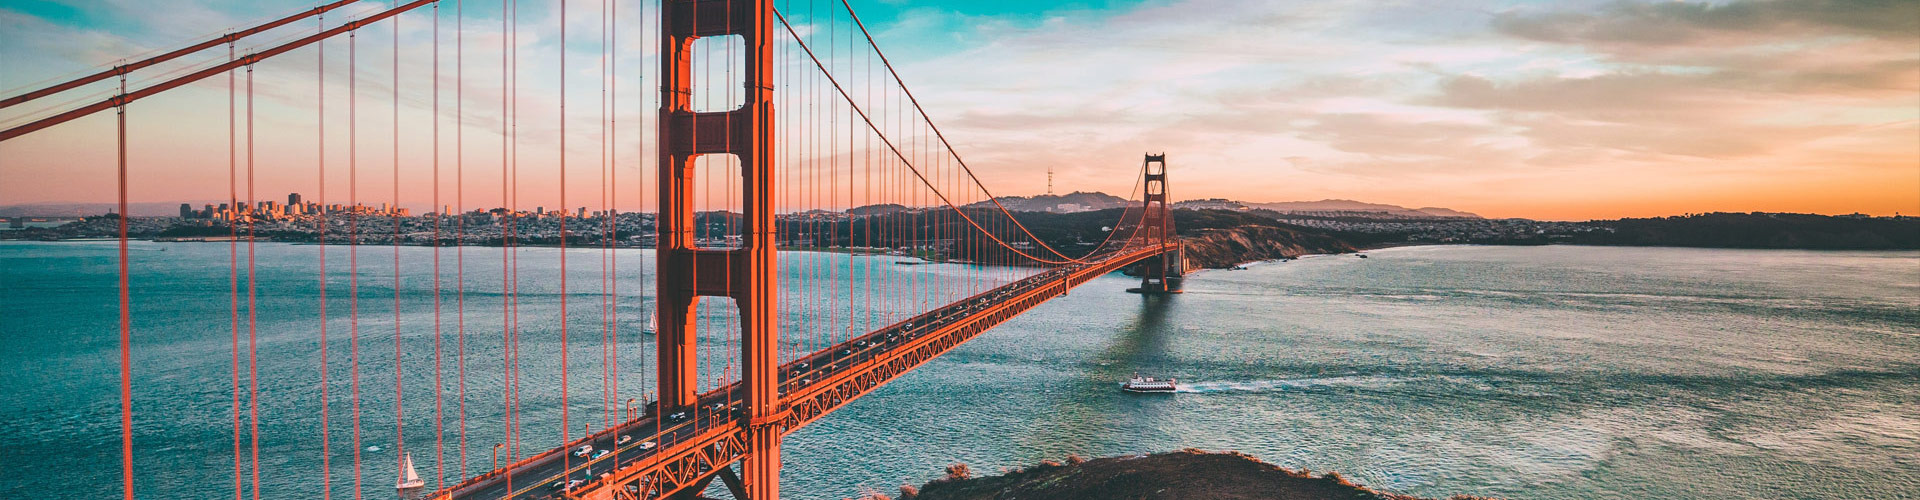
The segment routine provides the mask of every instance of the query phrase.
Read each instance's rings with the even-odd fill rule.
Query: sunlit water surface
[[[1367,485],[1419,496],[1470,494],[1523,499],[1646,498],[1916,498],[1920,487],[1920,253],[1759,251],[1645,248],[1451,246],[1403,248],[1195,274],[1181,297],[1153,298],[1123,293],[1132,281],[1118,275],[1102,278],[1027,313],[787,438],[782,487],[787,498],[830,499],[924,482],[955,461],[989,472],[1042,460],[1182,449],[1238,450],[1284,466],[1339,472]],[[118,343],[114,243],[0,243],[0,468],[0,498],[118,496]],[[133,244],[136,483],[142,498],[220,498],[234,495],[233,338],[228,244]],[[322,487],[317,246],[260,243],[256,263],[261,496],[314,499]],[[442,354],[444,430],[435,435],[432,250],[401,248],[400,312],[406,445],[429,482],[458,479],[460,438],[453,354]],[[393,249],[360,249],[361,475],[367,498],[394,498]],[[484,470],[501,435],[501,249],[467,248],[467,307],[466,473]],[[558,441],[557,249],[526,249],[520,254],[525,443],[530,449]],[[354,489],[347,249],[328,248],[328,483],[338,498]],[[599,249],[571,253],[572,421],[597,426],[603,415]],[[619,250],[620,401],[650,389],[650,338],[634,334],[645,316],[651,252]],[[959,270],[945,266],[890,266],[894,258],[785,253],[789,274],[832,283],[850,266],[900,283]],[[1124,395],[1115,384],[1134,372],[1179,379],[1184,389],[1173,395]],[[441,295],[442,353],[455,351],[456,299],[450,291]],[[246,310],[240,309],[242,424],[247,401]],[[845,323],[840,317],[802,317],[789,307],[786,325]],[[442,289],[453,289],[454,250],[442,250]],[[729,348],[710,335],[706,359],[722,359]]]

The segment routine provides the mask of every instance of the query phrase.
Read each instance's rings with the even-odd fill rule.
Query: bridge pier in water
[[[1157,256],[1144,259],[1135,270],[1141,278],[1141,287],[1128,289],[1128,292],[1146,294],[1174,294],[1183,293],[1184,270],[1183,247],[1175,244],[1172,248]]]

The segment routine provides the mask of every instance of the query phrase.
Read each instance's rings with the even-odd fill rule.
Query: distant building
[[[287,198],[287,204],[289,207],[293,207],[301,205],[302,201],[301,195],[297,193],[290,193]]]
[[[193,218],[193,209],[190,203],[182,203],[179,207],[179,217],[184,218]]]

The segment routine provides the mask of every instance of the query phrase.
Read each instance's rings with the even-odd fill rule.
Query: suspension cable
[[[804,43],[795,29],[782,14],[776,11],[776,16],[787,30],[848,104],[852,111],[857,112],[868,127],[881,137],[882,141],[929,190],[974,228],[986,234],[989,238],[1015,254],[1040,263],[1057,265],[1085,263],[1090,254],[1077,258],[1067,257],[1041,242],[1029,232],[1027,234],[1037,243],[1065,260],[1047,259],[1030,254],[1015,247],[997,235],[983,227],[949,198],[945,193],[940,191],[921,169],[915,166],[891,139],[888,139],[863,109],[856,105],[847,90],[834,78],[811,48]],[[1018,226],[1018,221],[1012,217],[1011,213],[1002,208],[1002,212]]]
[[[905,84],[898,73],[873,39],[871,34],[846,0],[840,0],[853,23],[857,26],[869,45],[898,85],[915,110],[965,174],[977,185],[992,204],[1007,216],[1011,222],[1036,243],[1055,255],[1079,264],[1093,253],[1076,258],[1067,257],[1038,238],[1004,207],[997,196],[993,195],[952,146]]]

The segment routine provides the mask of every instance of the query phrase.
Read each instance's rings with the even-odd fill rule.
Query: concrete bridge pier
[[[1183,246],[1177,246],[1157,256],[1143,260],[1136,269],[1136,274],[1142,278],[1140,287],[1127,289],[1130,293],[1153,294],[1177,294],[1183,292],[1184,271]]]

